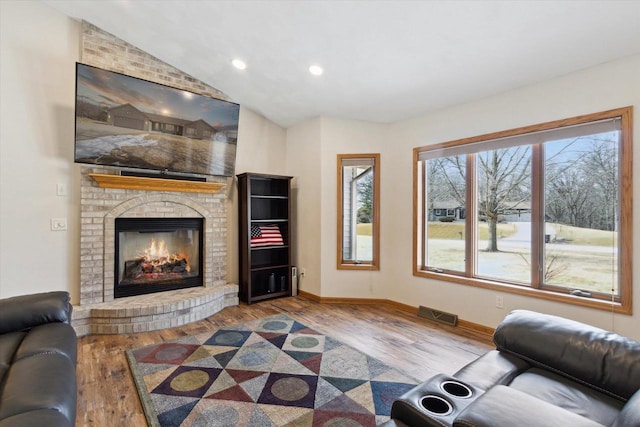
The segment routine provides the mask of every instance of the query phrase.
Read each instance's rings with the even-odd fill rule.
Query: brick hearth
[[[73,326],[79,336],[90,334],[115,334],[143,332],[179,326],[209,317],[226,307],[238,305],[238,286],[233,284],[209,288],[200,287],[132,297],[120,298],[111,302],[74,307],[73,316]]]

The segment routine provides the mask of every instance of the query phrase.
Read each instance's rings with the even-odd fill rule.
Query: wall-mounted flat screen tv
[[[176,172],[198,175],[233,176],[235,167],[239,111],[239,104],[200,95],[187,91],[78,63],[76,64],[75,162],[165,172]]]

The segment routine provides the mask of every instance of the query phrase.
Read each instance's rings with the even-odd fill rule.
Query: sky
[[[85,99],[97,104],[105,104],[111,107],[129,103],[143,112],[156,114],[193,121],[202,119],[214,127],[229,126],[237,126],[238,122],[239,105],[163,85],[84,65],[78,64],[76,89],[77,97]]]

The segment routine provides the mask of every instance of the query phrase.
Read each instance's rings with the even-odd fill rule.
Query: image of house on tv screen
[[[229,176],[234,175],[238,129],[239,105],[225,101],[77,63],[76,86],[76,111],[75,162],[82,163],[206,175]]]

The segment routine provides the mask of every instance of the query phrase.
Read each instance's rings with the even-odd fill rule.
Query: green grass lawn
[[[555,239],[558,240],[564,240],[574,244],[593,246],[617,246],[617,234],[616,232],[583,228],[559,224],[553,224],[556,232]]]
[[[430,238],[441,239],[450,239],[461,240],[465,235],[465,226],[464,222],[454,222],[450,223],[438,222],[428,222],[428,234]],[[511,223],[500,223],[497,227],[499,238],[509,237],[516,232],[516,226]],[[479,228],[479,240],[487,240],[489,237],[488,223],[480,223]]]
[[[357,235],[362,236],[372,236],[372,224],[370,223],[361,223],[356,225],[357,229]]]
[[[556,242],[565,242],[578,245],[611,247],[617,245],[617,233],[609,231],[591,229],[559,224],[551,224],[555,230],[553,237]],[[439,239],[448,239],[459,240],[464,237],[465,225],[463,221],[450,223],[438,222],[428,222],[428,233],[430,238]],[[498,238],[504,238],[513,235],[517,229],[517,223],[500,223],[498,226]],[[483,222],[479,224],[479,240],[485,240],[489,239],[488,224]]]

